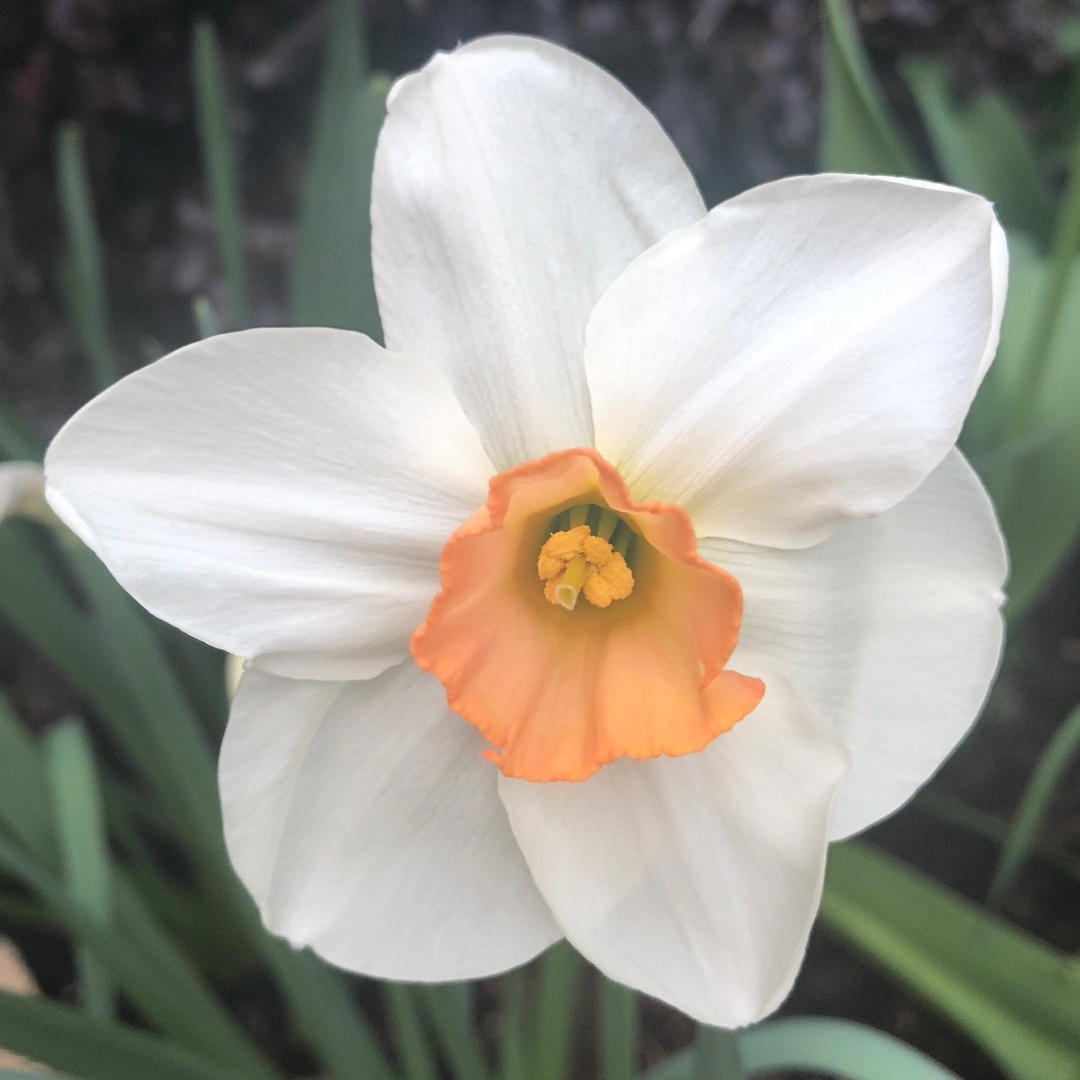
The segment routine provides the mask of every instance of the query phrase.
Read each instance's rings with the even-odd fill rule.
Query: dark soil
[[[47,438],[89,394],[88,366],[75,345],[55,284],[62,243],[51,159],[56,123],[71,116],[85,127],[97,211],[103,230],[114,336],[126,370],[195,337],[191,301],[205,294],[223,306],[225,297],[193,125],[189,53],[192,20],[202,13],[215,18],[227,53],[234,129],[240,146],[258,322],[284,323],[284,287],[326,19],[324,3],[302,0],[4,0],[0,7],[0,394]],[[814,169],[820,75],[818,8],[813,0],[644,0],[638,2],[543,0],[379,0],[368,5],[367,22],[372,65],[396,74],[418,66],[435,50],[493,30],[538,33],[590,55],[619,76],[660,116],[695,172],[710,204],[760,181]],[[1020,105],[1037,139],[1052,135],[1045,106],[1066,77],[1053,43],[1054,18],[1064,5],[1006,0],[858,0],[862,31],[897,112],[921,143],[910,104],[893,73],[898,57],[921,51],[950,59],[962,87],[1001,87]],[[1035,762],[1060,720],[1080,699],[1080,565],[1080,558],[1064,569],[1042,604],[1018,630],[986,716],[930,788],[1008,820]],[[998,1077],[994,1066],[949,1025],[818,930],[799,984],[783,1012],[850,1017],[876,1025],[929,1052],[968,1080]],[[937,819],[916,804],[873,831],[872,839],[974,899],[985,896],[997,848]],[[1004,912],[1018,924],[1068,952],[1080,947],[1080,885],[1035,862],[1008,898]],[[0,686],[31,723],[41,724],[71,708],[70,696],[43,663],[0,627]],[[1080,766],[1060,789],[1041,835],[1062,850],[1080,851]],[[645,1055],[652,1062],[686,1042],[689,1025],[669,1010],[648,1004]],[[64,977],[67,961],[32,949],[47,986]]]

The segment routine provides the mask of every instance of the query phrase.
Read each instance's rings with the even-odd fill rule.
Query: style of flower
[[[358,334],[322,329],[257,330],[220,336],[180,350],[125,379],[84,408],[55,439],[46,461],[51,503],[150,611],[248,661],[224,740],[220,773],[227,849],[271,929],[348,969],[408,981],[488,976],[524,962],[563,936],[608,975],[715,1025],[744,1025],[775,1009],[794,981],[821,891],[827,841],[855,833],[899,807],[933,772],[975,719],[999,659],[1005,554],[990,502],[953,443],[996,346],[1006,280],[1005,239],[986,200],[958,190],[916,181],[832,175],[789,178],[748,191],[707,213],[688,170],[654,118],[616,81],[583,58],[539,40],[494,36],[441,55],[394,87],[376,158],[372,203],[374,271],[387,349]]]

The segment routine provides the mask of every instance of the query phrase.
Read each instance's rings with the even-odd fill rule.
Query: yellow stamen
[[[543,545],[537,561],[538,576],[546,582],[544,591],[547,601],[573,611],[581,592],[593,606],[606,608],[615,600],[626,598],[631,594],[634,584],[633,574],[625,560],[625,544],[622,551],[616,550],[606,537],[593,534],[586,524],[553,534]],[[609,522],[602,511],[599,528],[610,536],[620,522],[616,514],[606,511],[615,521]]]

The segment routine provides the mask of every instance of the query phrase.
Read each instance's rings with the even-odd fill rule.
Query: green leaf
[[[526,973],[520,969],[506,974],[501,981],[503,996],[500,1016],[499,1047],[500,1080],[526,1080],[527,1076],[525,1039],[524,1035],[526,984]]]
[[[334,1080],[386,1080],[394,1075],[373,1032],[349,992],[343,975],[308,950],[297,951],[286,942],[262,932],[266,952],[298,1025]]]
[[[47,775],[37,746],[4,697],[0,694],[0,821],[20,844],[42,861],[51,862],[58,857],[48,797]]]
[[[40,461],[44,451],[42,440],[28,427],[4,401],[0,400],[0,459],[15,460]]]
[[[24,997],[0,990],[0,1045],[13,1052],[84,1080],[200,1080],[263,1080],[274,1075],[266,1072],[241,1071],[209,1062],[197,1055],[158,1037],[130,1029],[111,1021],[102,1020],[80,1010],[44,999]]]
[[[200,833],[195,842],[218,844],[219,826],[214,761],[199,721],[142,609],[120,586],[97,556],[80,542],[72,541],[62,548],[68,564],[90,604],[119,680],[138,709],[136,740],[150,752],[148,758],[138,754],[137,760],[163,790],[174,792],[180,806]]]
[[[305,185],[302,196],[296,255],[291,284],[291,321],[296,325],[316,325],[358,330],[381,341],[381,329],[375,296],[370,253],[370,217],[371,181],[375,147],[385,112],[389,80],[381,76],[366,78],[361,47],[361,24],[356,0],[335,0],[333,25],[325,65]]]
[[[4,1069],[0,1069],[0,1080],[42,1080],[42,1076],[41,1072],[33,1072],[33,1073],[22,1071]]]
[[[226,88],[220,48],[215,28],[208,19],[202,18],[195,23],[193,72],[197,122],[203,164],[221,249],[221,253],[233,311],[233,326],[240,328],[251,326],[251,311],[247,264],[244,245],[244,232],[235,148],[229,127]]]
[[[1005,843],[1012,831],[1010,824],[997,817],[970,807],[954,798],[924,791],[915,798],[913,805],[922,810],[953,826],[967,830],[1000,846]],[[1060,873],[1080,883],[1080,856],[1040,842],[1035,837],[1028,851],[1029,856],[1036,857]]]
[[[602,976],[598,979],[600,996],[598,1018],[600,1079],[605,1080],[630,1080],[635,1074],[635,1066],[638,1054],[638,1013],[636,996],[631,989]]]
[[[847,1021],[826,1019],[792,1019],[756,1026],[742,1034],[740,1040],[747,1068],[753,1070],[795,1068],[819,1071],[854,1080],[956,1080],[955,1075],[925,1055],[889,1035],[874,1029]]]
[[[51,726],[46,736],[46,755],[67,888],[72,903],[83,911],[88,918],[104,929],[112,920],[112,886],[100,793],[92,753],[81,723],[71,717]],[[76,950],[80,1000],[89,1011],[101,1017],[109,1017],[113,1011],[112,991],[108,975],[92,951],[81,945]]]
[[[80,344],[90,359],[97,389],[104,389],[116,379],[116,371],[107,327],[108,319],[100,240],[94,216],[81,129],[72,122],[66,122],[59,127],[55,147],[59,192],[69,249],[69,260],[61,267],[61,285],[67,298]]]
[[[1053,797],[1080,747],[1080,707],[1077,707],[1061,724],[1030,775],[1013,826],[1003,847],[987,897],[987,905],[994,908],[1016,880],[1034,845],[1038,828]]]
[[[458,987],[454,984],[423,985],[415,989],[431,1027],[435,1034],[452,1077],[456,1080],[490,1080],[490,1073],[470,1015],[463,1015]]]
[[[823,48],[823,114],[819,166],[822,171],[834,171],[909,176],[916,175],[913,159],[891,117],[859,38],[858,31],[848,0],[822,0]]]
[[[418,1012],[408,987],[400,983],[388,982],[383,985],[383,994],[387,1007],[387,1017],[390,1037],[405,1080],[438,1080],[439,1072],[423,1030]]]
[[[1007,588],[1009,617],[1016,618],[1026,610],[1071,548],[1080,525],[1080,381],[1080,273],[1068,278],[1055,332],[1033,398],[1027,397],[1032,359],[1030,349],[1051,277],[1050,265],[1014,234],[1010,239],[1010,281],[997,356],[976,399],[964,433],[963,446],[972,456],[994,501],[1009,546],[1011,570]],[[1004,458],[1003,467],[993,468],[994,457]],[[1025,453],[1011,453],[1026,443]]]
[[[583,959],[567,941],[561,941],[545,951],[538,961],[538,967],[535,1010],[529,1025],[529,1067],[532,1080],[563,1080],[568,1075],[576,1007],[577,991],[583,969]]]
[[[832,846],[819,918],[832,931],[863,952],[903,984],[953,1020],[1016,1080],[1075,1080],[1080,1074],[1080,969],[1074,961],[892,859],[861,844],[848,842]]]
[[[85,614],[72,600],[43,550],[41,530],[26,522],[10,518],[0,523],[0,617],[35,648],[86,696],[107,722],[120,717],[131,720],[134,711],[130,700],[119,685],[107,650],[94,632]]]
[[[72,903],[56,875],[0,835],[0,867],[41,897],[60,918],[76,941],[90,949],[138,1011],[168,1034],[211,1059],[250,1073],[266,1073],[269,1069],[249,1041],[143,909],[137,896],[120,876],[116,881],[116,922],[104,927],[88,917],[82,908]]]
[[[691,1063],[688,1080],[742,1080],[745,1075],[745,1066],[739,1035],[734,1031],[713,1027],[699,1023],[696,1027],[694,1042],[688,1054]]]
[[[902,65],[901,72],[916,99],[942,172],[950,183],[980,193],[995,203],[995,210],[1006,228],[1026,231],[1048,248],[1054,229],[1054,206],[1048,187],[1042,177],[1027,135],[1007,102],[997,92],[985,91],[969,102],[958,100],[951,82],[951,66],[936,60],[911,60]]]
[[[782,1069],[796,1069],[824,1073],[846,1080],[956,1080],[955,1075],[922,1053],[883,1032],[849,1021],[816,1019],[791,1019],[764,1023],[739,1032],[737,1038],[746,1073]],[[683,1052],[645,1074],[647,1080],[722,1080],[722,1072],[694,1078],[692,1052]]]

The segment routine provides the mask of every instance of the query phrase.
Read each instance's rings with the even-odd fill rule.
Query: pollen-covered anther
[[[554,533],[543,545],[537,561],[538,576],[545,582],[544,593],[549,602],[572,611],[581,592],[588,602],[599,608],[606,608],[614,601],[628,597],[633,592],[634,582],[633,574],[624,557],[607,539],[593,534],[587,524]]]

